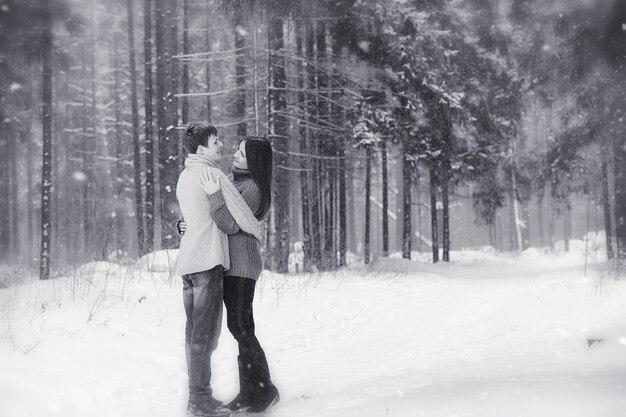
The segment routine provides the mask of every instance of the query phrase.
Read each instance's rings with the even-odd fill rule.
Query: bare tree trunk
[[[325,198],[324,213],[325,221],[324,225],[325,229],[324,238],[325,242],[324,247],[324,252],[325,268],[323,269],[330,270],[336,268],[336,248],[334,244],[334,237],[335,225],[334,220],[335,216],[334,187],[334,171],[331,161],[327,161],[326,175]]]
[[[152,60],[152,0],[144,0],[144,101],[145,123],[144,127],[145,145],[145,169],[146,183],[145,206],[146,213],[145,224],[145,239],[144,248],[146,253],[150,252],[154,250],[154,227],[155,215],[154,192],[154,152],[155,146],[153,138],[153,105]]]
[[[157,133],[156,137],[157,143],[156,149],[158,163],[155,168],[158,172],[158,184],[159,198],[155,198],[155,204],[159,205],[160,229],[159,234],[160,238],[159,245],[160,249],[167,249],[169,244],[165,240],[167,233],[163,217],[166,216],[167,206],[165,202],[167,191],[165,187],[167,183],[167,171],[166,167],[171,151],[168,134],[169,116],[167,95],[170,90],[170,71],[171,67],[169,63],[169,31],[168,6],[169,0],[155,0],[155,35],[156,67],[156,118]]]
[[[543,192],[538,198],[537,203],[538,218],[537,220],[539,235],[540,246],[543,247],[545,246],[545,240],[544,221],[544,217],[543,196]]]
[[[182,124],[186,124],[189,123],[189,103],[187,94],[189,93],[189,65],[187,61],[182,62],[182,91],[183,95],[182,100]],[[189,0],[183,0],[183,38],[182,42],[183,54],[185,55],[189,54]]]
[[[253,102],[254,118],[255,122],[254,127],[255,127],[254,134],[259,137],[260,133],[260,125],[259,102],[258,77],[258,27],[257,18],[256,16],[252,19],[253,43],[252,57],[253,63],[252,67],[253,75],[252,73],[253,81]]]
[[[175,236],[177,235],[175,224],[179,217],[178,210],[172,207],[177,207],[178,203],[175,190],[179,173],[184,167],[184,150],[182,140],[179,140],[179,136],[176,129],[179,125],[180,120],[179,107],[179,100],[177,96],[179,92],[181,80],[181,74],[180,63],[178,59],[174,58],[178,53],[179,49],[178,30],[179,32],[179,9],[178,0],[170,0],[169,7],[169,12],[171,21],[169,34],[170,76],[170,90],[168,94],[168,107],[170,122],[168,129],[170,129],[169,137],[171,142],[173,160],[171,165],[170,172],[171,180],[168,178],[170,189],[168,197],[170,211],[167,215],[172,223],[167,224],[171,234]],[[175,247],[179,240],[175,238],[168,238]]]
[[[272,197],[272,204],[269,215],[265,224],[265,228],[266,234],[265,239],[266,241],[265,262],[269,270],[275,271],[275,250],[274,243],[276,230],[275,223],[276,209],[274,199],[275,197],[273,192]],[[273,92],[272,87],[272,81],[271,77],[272,71],[272,64],[269,37],[269,33],[266,29],[266,38],[265,59],[267,75],[265,82],[266,104],[265,131],[268,138],[271,132],[271,125],[270,120],[271,108],[270,103],[272,102],[271,97]],[[267,28],[267,13],[264,13],[262,17],[265,19],[266,26]],[[272,188],[276,187],[275,182],[273,177],[272,182]]]
[[[416,164],[414,170],[416,178],[415,179],[417,199],[417,228],[421,237],[424,235],[422,225],[422,194],[420,166]],[[421,254],[423,247],[423,239],[420,237],[418,240],[418,250]]]
[[[12,233],[13,212],[12,207],[12,202],[13,198],[12,191],[12,170],[13,148],[15,139],[11,127],[12,123],[5,115],[1,106],[5,100],[0,97],[0,152],[2,156],[0,168],[0,212],[3,216],[0,226],[0,262],[14,263],[13,254],[14,249],[12,243],[13,238]]]
[[[118,37],[117,24],[113,36],[113,55],[114,77],[114,106],[115,128],[115,171],[112,180],[114,184],[114,210],[115,214],[114,225],[114,232],[115,236],[114,243],[116,252],[118,250],[124,251],[126,240],[124,237],[125,223],[125,217],[124,207],[125,203],[124,192],[126,178],[123,160],[123,139],[120,91],[121,89],[119,76]]]
[[[346,226],[347,228],[346,197],[346,161],[345,146],[346,138],[342,135],[339,139],[338,155],[339,161],[338,176],[339,186],[339,267],[347,266],[347,233]]]
[[[438,103],[439,111],[443,117],[441,117],[443,131],[442,132],[442,153],[443,159],[438,167],[438,183],[441,187],[442,199],[442,216],[443,262],[449,262],[450,242],[449,211],[449,185],[452,175],[451,163],[450,163],[452,152],[452,146],[454,139],[452,128],[452,122],[447,109],[441,109]]]
[[[411,259],[411,247],[412,235],[411,218],[412,206],[411,202],[412,170],[411,161],[409,157],[407,146],[407,138],[404,138],[402,142],[402,171],[403,207],[402,211],[403,215],[402,240],[402,257],[405,259]]]
[[[554,225],[556,208],[555,207],[556,203],[555,199],[556,191],[556,183],[555,174],[551,172],[550,175],[550,189],[549,212],[549,225],[548,230],[550,245],[550,249],[553,250],[555,249],[555,230]]]
[[[563,220],[563,228],[564,248],[565,252],[569,252],[569,242],[571,235],[571,210],[567,201],[564,203]]]
[[[172,62],[175,52],[174,23],[172,17],[172,7],[171,0],[156,0],[156,56],[157,108],[159,179],[161,226],[161,249],[173,248],[178,241],[174,237],[176,233],[175,224],[178,218],[174,210],[177,205],[175,189],[178,172],[178,142],[175,138],[175,126],[176,100],[173,95],[176,87],[176,78],[175,67]]]
[[[91,11],[92,29],[89,36],[83,44],[81,50],[82,103],[81,121],[82,138],[80,145],[83,156],[82,161],[82,179],[80,183],[81,197],[80,202],[81,210],[79,234],[76,260],[91,259],[95,252],[95,221],[96,215],[94,197],[94,191],[96,179],[94,159],[96,154],[97,124],[96,69],[96,7],[94,2],[91,2]]]
[[[54,236],[54,240],[51,239],[51,247],[55,246],[55,259],[60,265],[63,254],[63,245],[59,231],[60,227],[59,222],[59,200],[61,187],[56,186],[54,190],[56,192],[51,192],[50,210],[51,216],[51,236]],[[58,181],[59,177],[59,172],[60,158],[59,154],[62,143],[59,139],[59,133],[63,128],[62,117],[54,117],[52,125],[52,141],[55,145],[52,149],[52,159],[51,163],[52,169],[51,182],[60,185]],[[62,78],[61,74],[56,74],[52,80],[53,86],[60,86],[54,90],[53,95],[54,99],[52,105],[52,109],[62,109],[62,105],[59,99],[64,92]]]
[[[72,110],[76,107],[67,105],[71,98],[69,87],[71,79],[75,83],[75,79],[67,72],[62,75],[62,86],[56,95],[60,102],[54,107],[58,109],[63,108],[63,117],[57,118],[62,122],[57,125],[56,138],[52,141],[57,143],[53,148],[58,149],[58,159],[53,163],[57,165],[57,180],[52,180],[57,184],[56,189],[57,200],[55,203],[58,219],[56,230],[52,233],[56,238],[57,244],[52,243],[56,248],[60,264],[67,265],[72,253],[76,252],[73,248],[76,234],[74,230],[76,217],[75,206],[66,203],[73,200],[72,186],[75,181],[67,181],[73,173],[70,149],[74,150],[72,139],[73,135],[66,130],[74,128]]]
[[[608,164],[607,157],[608,151],[605,138],[602,138],[601,155],[602,186],[602,202],[604,218],[606,241],[607,256],[609,260],[614,258],[614,253],[612,239],[611,205],[610,200],[609,185]]]
[[[35,231],[34,220],[35,216],[33,207],[34,203],[33,180],[34,180],[33,165],[34,156],[33,141],[31,135],[31,127],[30,122],[26,132],[26,143],[27,161],[26,165],[27,175],[26,182],[27,180],[27,222],[28,244],[28,253],[29,265],[34,256],[34,235]]]
[[[246,44],[244,36],[245,32],[245,27],[244,23],[243,10],[237,8],[234,17],[234,34],[236,55],[235,62],[235,73],[236,87],[234,108],[235,112],[235,118],[240,120],[237,124],[237,136],[244,136],[247,134],[246,109],[246,94],[245,85],[246,81],[245,68],[245,58],[244,51]]]
[[[211,21],[210,17],[211,15],[210,11],[212,10],[213,6],[212,0],[206,0],[207,10],[205,13],[206,17],[205,24],[206,35],[205,36],[205,45],[207,52],[212,52],[211,35]],[[210,60],[207,60],[205,66],[205,80],[207,92],[211,92],[211,81]],[[211,96],[207,95],[206,101],[207,119],[210,123],[212,116],[212,107]]]
[[[507,191],[508,197],[508,221],[509,241],[508,250],[513,251],[517,250],[516,245],[516,240],[515,238],[516,234],[515,227],[516,229],[515,220],[515,212],[514,199],[515,201],[514,193],[512,189]]]
[[[83,181],[80,181],[80,206],[79,233],[77,249],[86,251],[90,239],[89,206],[88,202],[89,192],[89,179],[91,176],[89,161],[91,161],[88,144],[89,140],[88,119],[89,110],[88,105],[87,76],[87,60],[84,45],[81,51],[81,73],[83,82],[82,91],[82,111],[80,112],[81,122],[81,131],[84,139],[80,141],[81,150],[84,155],[81,165],[82,174],[84,174]]]
[[[331,199],[332,201],[332,181],[333,173],[332,162],[325,158],[320,161],[321,168],[318,174],[320,178],[321,210],[321,221],[323,225],[320,234],[323,230],[322,247],[322,269],[327,270],[331,269],[333,263],[332,259],[337,255],[333,253],[332,240],[333,242],[333,229]],[[325,71],[318,69],[328,67],[328,60],[327,25],[321,20],[316,22],[316,43],[317,49],[316,64],[318,68],[317,75],[317,87],[316,92],[318,124],[330,122],[331,118],[330,105],[329,100],[330,96],[329,92],[330,78]],[[323,130],[318,133],[320,154],[324,157],[332,156],[333,152],[330,136]]]
[[[431,225],[432,247],[433,263],[437,263],[439,260],[438,233],[437,205],[437,187],[438,182],[435,164],[436,163],[432,162],[430,168],[430,194],[431,216]]]
[[[135,51],[134,36],[134,23],[133,0],[127,0],[128,30],[129,58],[130,85],[131,93],[131,106],[133,155],[133,174],[135,205],[135,210],[137,222],[137,231],[138,253],[140,257],[145,253],[144,228],[144,217],[141,174],[142,170],[141,152],[141,148],[139,136],[139,117],[137,91],[137,81]]]
[[[370,146],[366,146],[366,166],[365,201],[365,228],[364,251],[364,263],[369,265],[370,259],[370,209],[371,187],[371,165],[372,151]]]
[[[51,6],[47,6],[44,10],[46,20],[43,34],[42,47],[43,89],[43,150],[42,182],[41,189],[41,242],[40,265],[40,279],[45,280],[49,278],[50,274],[51,235],[50,218],[50,200],[52,185],[51,181],[52,135],[52,76],[53,72],[51,60],[52,48]]]
[[[87,216],[85,220],[87,254],[89,258],[94,256],[99,260],[105,260],[104,250],[110,237],[108,232],[104,237],[100,233],[103,229],[98,215],[101,208],[97,204],[99,191],[96,186],[99,172],[96,161],[96,157],[100,149],[106,149],[107,145],[106,133],[99,136],[99,129],[101,120],[98,105],[98,86],[101,81],[99,78],[100,74],[98,64],[98,5],[96,1],[92,0],[92,27],[90,43],[91,69],[91,115],[89,128],[92,132],[91,141],[87,141],[87,149],[85,158],[87,170],[86,192],[85,203],[87,207]],[[113,227],[109,226],[107,232]],[[106,192],[110,194],[108,188]]]
[[[285,87],[286,83],[285,62],[282,50],[284,46],[283,31],[283,19],[270,15],[268,23],[268,42],[270,53],[270,61],[271,79],[268,108],[269,112],[269,134],[276,152],[275,172],[274,200],[276,234],[274,255],[277,272],[288,272],[289,238],[289,182],[287,168],[289,164],[287,156],[288,150],[288,123],[284,114],[286,110]]]
[[[6,118],[1,103],[5,100],[1,96],[4,90],[0,89],[0,153],[2,156],[2,163],[0,171],[0,212],[4,214],[10,212],[9,203],[10,199],[9,190],[9,171],[5,169],[7,149],[9,140]],[[8,219],[4,218],[0,223],[0,262],[5,262],[9,260],[10,242],[10,235]]]
[[[321,240],[320,201],[319,197],[320,179],[320,160],[314,157],[311,164],[312,165],[311,186],[311,199],[310,210],[311,226],[310,228],[312,240],[311,251],[311,260],[318,270],[322,269]],[[316,121],[317,107],[315,94],[317,90],[316,83],[317,77],[316,70],[314,65],[307,65],[306,71],[307,73],[308,92],[307,99],[309,102],[307,119],[309,124],[314,125]],[[315,58],[315,28],[312,22],[308,22],[306,28],[306,55],[309,62],[313,62]],[[309,152],[315,156],[319,155],[319,135],[309,128]]]
[[[613,139],[614,143],[614,164],[615,204],[615,221],[617,257],[622,268],[626,265],[626,141],[622,132],[622,136],[615,135]]]
[[[345,161],[343,160],[345,135],[342,131],[335,139],[332,143],[331,151],[332,155],[335,159],[331,161],[333,167],[331,173],[331,206],[333,229],[331,232],[333,237],[332,254],[332,268],[335,269],[339,266],[345,265],[345,238],[346,234],[345,227],[345,218],[342,220],[340,213],[342,209],[342,198],[345,206]],[[341,99],[341,94],[334,92],[340,87],[335,80],[340,78],[337,61],[341,59],[341,49],[337,34],[334,30],[329,30],[330,44],[330,51],[328,59],[328,64],[329,68],[333,68],[333,75],[330,79],[329,88],[329,95],[331,99],[329,103],[330,119],[332,123],[338,126],[344,126],[345,112],[343,108],[337,104]],[[341,195],[342,182],[343,184],[343,196]],[[339,260],[337,255],[339,252]]]
[[[382,257],[389,257],[389,219],[388,212],[389,208],[388,199],[388,178],[387,155],[387,140],[384,135],[380,144],[381,148],[382,172],[382,235],[383,240],[382,245]]]
[[[309,178],[308,174],[309,166],[309,157],[302,157],[300,166],[301,208],[303,236],[304,256],[304,270],[308,272],[312,259],[311,237],[310,220],[309,197]],[[308,106],[305,102],[307,98],[305,91],[307,84],[305,78],[306,74],[301,59],[297,61],[298,82],[298,86],[300,90],[298,94],[298,101],[300,103],[300,111],[304,114],[303,119],[299,121],[299,137],[300,135],[299,148],[300,152],[304,155],[308,155],[309,151],[307,143],[309,138],[310,130],[306,125],[308,110]],[[298,57],[304,58],[306,52],[304,39],[306,35],[300,19],[296,23],[296,51]]]
[[[527,202],[520,203],[520,213],[521,219],[523,223],[523,226],[521,230],[522,242],[522,250],[528,249],[530,245],[530,231],[531,223],[529,201],[525,201]]]
[[[443,178],[441,178],[442,196],[442,208],[443,214],[442,218],[443,224],[443,262],[449,262],[450,258],[449,251],[450,253],[450,238],[449,215],[449,176],[450,170],[446,167],[444,169]]]
[[[512,186],[511,195],[512,213],[512,217],[514,229],[516,240],[516,250],[521,251],[523,248],[523,242],[521,226],[521,220],[519,204],[518,197],[517,180],[514,166],[511,172]]]
[[[10,156],[10,195],[9,193],[11,213],[9,224],[10,226],[10,254],[13,262],[18,263],[20,258],[19,231],[19,208],[18,204],[19,200],[18,191],[18,148],[17,144],[18,138],[17,132],[13,132],[13,137],[9,138]]]
[[[354,177],[354,162],[351,158],[349,161],[346,157],[346,162],[347,194],[346,199],[348,222],[348,242],[349,248],[352,253],[357,253],[357,246],[356,216],[355,209]]]

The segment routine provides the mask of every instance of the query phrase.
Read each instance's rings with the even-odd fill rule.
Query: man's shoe
[[[199,406],[189,406],[188,409],[188,414],[195,417],[229,417],[232,411],[222,406],[213,407]]]
[[[231,412],[230,410],[222,406],[222,403],[211,396],[194,395],[190,395],[187,409],[187,413],[195,417],[226,417],[230,416]]]

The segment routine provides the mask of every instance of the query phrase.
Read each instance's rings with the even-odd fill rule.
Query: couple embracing
[[[260,251],[261,229],[260,222],[267,217],[271,203],[272,150],[269,140],[259,137],[245,137],[239,145],[229,176],[225,175],[218,166],[223,145],[214,126],[203,122],[195,122],[188,126],[182,142],[188,155],[185,161],[185,167],[178,180],[176,194],[184,220],[178,226],[181,239],[177,268],[183,280],[183,298],[186,315],[185,344],[189,383],[188,412],[195,416],[226,416],[235,411],[263,412],[279,400],[278,390],[272,383],[265,354],[256,336],[253,315],[253,301],[256,282],[262,272],[262,261]],[[240,392],[230,403],[224,405],[213,397],[211,383],[211,355],[217,346],[222,323],[222,301],[226,307],[228,329],[238,343],[239,351],[238,361]]]

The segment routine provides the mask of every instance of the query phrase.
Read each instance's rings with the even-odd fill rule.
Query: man
[[[189,228],[181,240],[176,272],[183,278],[183,300],[187,319],[185,331],[186,355],[189,379],[189,391],[188,412],[195,416],[225,417],[231,413],[212,397],[211,377],[211,356],[217,345],[221,328],[223,289],[223,270],[230,268],[228,239],[211,218],[209,201],[203,185],[207,178],[220,182],[227,207],[242,229],[260,238],[260,225],[243,199],[217,166],[221,156],[222,143],[218,137],[216,128],[208,123],[196,122],[187,127],[183,141],[184,148],[188,153],[184,169],[179,176],[176,193],[180,208]]]

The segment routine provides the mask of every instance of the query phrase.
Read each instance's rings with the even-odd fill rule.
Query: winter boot
[[[190,394],[187,409],[188,414],[195,417],[228,417],[231,413],[229,409],[223,407],[221,402],[215,399],[211,395],[201,394]]]
[[[247,410],[249,412],[260,413],[265,411],[278,402],[280,398],[278,390],[271,381],[269,369],[264,351],[261,349],[252,356],[251,365],[251,386],[250,405]]]
[[[234,399],[229,403],[225,407],[233,411],[246,411],[250,405],[251,393],[251,373],[252,365],[246,355],[238,355],[238,361],[239,377],[240,391]]]

